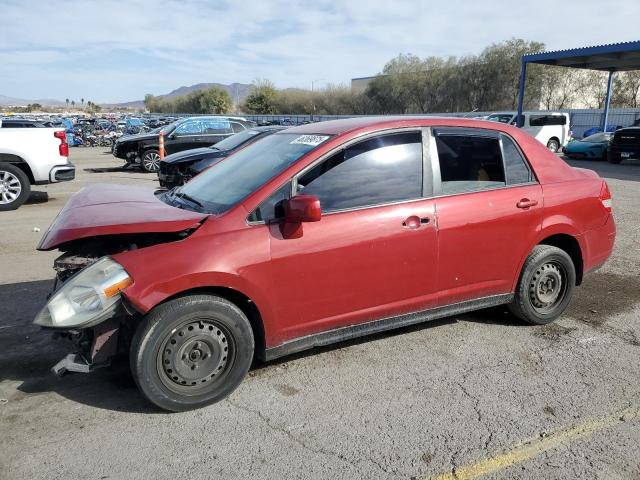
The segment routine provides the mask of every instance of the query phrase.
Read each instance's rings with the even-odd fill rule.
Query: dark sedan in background
[[[281,126],[263,126],[251,128],[227,138],[210,147],[187,150],[170,155],[159,163],[159,176],[160,186],[170,189],[182,185],[205,169],[235,152],[264,137],[288,127]]]
[[[164,136],[165,153],[170,154],[194,148],[211,146],[226,138],[255,126],[255,122],[248,121],[242,118],[226,117],[191,117],[179,120],[162,128]],[[146,172],[157,172],[159,168],[160,157],[159,152],[159,130],[135,135],[122,136],[113,146],[113,155],[124,160],[128,164],[139,164]]]

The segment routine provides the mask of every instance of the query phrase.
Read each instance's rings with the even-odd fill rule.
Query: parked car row
[[[170,124],[149,132],[123,136],[116,141],[112,150],[114,156],[124,160],[127,166],[136,165],[148,172],[158,172],[160,167],[159,134],[162,131],[164,138],[164,146],[166,154],[171,154],[185,150],[215,145],[222,140],[235,134],[256,126],[255,122],[249,121],[241,117],[220,117],[216,116],[204,117],[192,117],[180,119]]]
[[[625,128],[620,128],[611,133],[599,132],[579,140],[573,140],[563,147],[563,153],[570,158],[579,159],[584,159],[607,160],[611,163],[618,164],[627,159],[636,158],[640,158],[640,127],[629,127]]]

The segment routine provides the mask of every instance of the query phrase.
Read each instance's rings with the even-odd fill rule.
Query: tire
[[[551,152],[556,153],[559,151],[560,145],[558,140],[554,138],[551,138],[547,143],[547,147]]]
[[[240,309],[234,304],[222,298],[208,295],[193,295],[178,298],[160,305],[145,316],[137,328],[132,341],[130,353],[130,363],[132,374],[139,389],[148,400],[162,409],[175,412],[199,408],[224,399],[240,384],[251,366],[254,350],[254,338],[250,323]]]
[[[565,251],[553,246],[545,245],[536,245],[525,261],[516,289],[514,299],[509,307],[512,313],[527,323],[541,325],[550,323],[558,318],[564,311],[570,302],[576,281],[575,267],[572,260]]]
[[[149,149],[145,151],[141,159],[141,165],[144,171],[150,173],[154,173],[159,170],[159,166],[160,156],[158,150]]]
[[[617,156],[613,154],[610,152],[608,152],[607,155],[607,161],[612,164],[619,164],[623,161],[622,160],[621,156]]]
[[[18,209],[28,198],[30,193],[31,187],[29,179],[23,170],[14,165],[6,163],[0,163],[0,211],[8,211]]]

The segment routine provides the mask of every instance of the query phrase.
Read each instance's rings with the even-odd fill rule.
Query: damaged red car
[[[611,253],[616,235],[610,193],[605,181],[592,171],[570,167],[524,131],[507,125],[468,119],[387,117],[338,120],[301,126],[275,133],[234,154],[181,187],[167,192],[129,186],[95,185],[84,188],[70,199],[44,236],[38,248],[63,252],[55,261],[56,287],[34,322],[72,340],[75,350],[54,368],[55,372],[88,371],[107,363],[114,355],[127,352],[135,381],[144,397],[165,410],[182,411],[213,403],[230,394],[244,378],[254,358],[268,360],[310,348],[490,306],[507,305],[516,316],[531,324],[545,324],[561,316],[583,276],[604,263]]]

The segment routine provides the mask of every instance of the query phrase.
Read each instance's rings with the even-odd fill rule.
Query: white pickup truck
[[[31,186],[72,180],[75,176],[75,166],[69,162],[68,157],[69,152],[65,130],[61,128],[50,128],[38,126],[37,128],[8,128],[10,121],[6,122],[4,128],[0,119],[0,211],[14,210],[24,203],[30,194]]]

